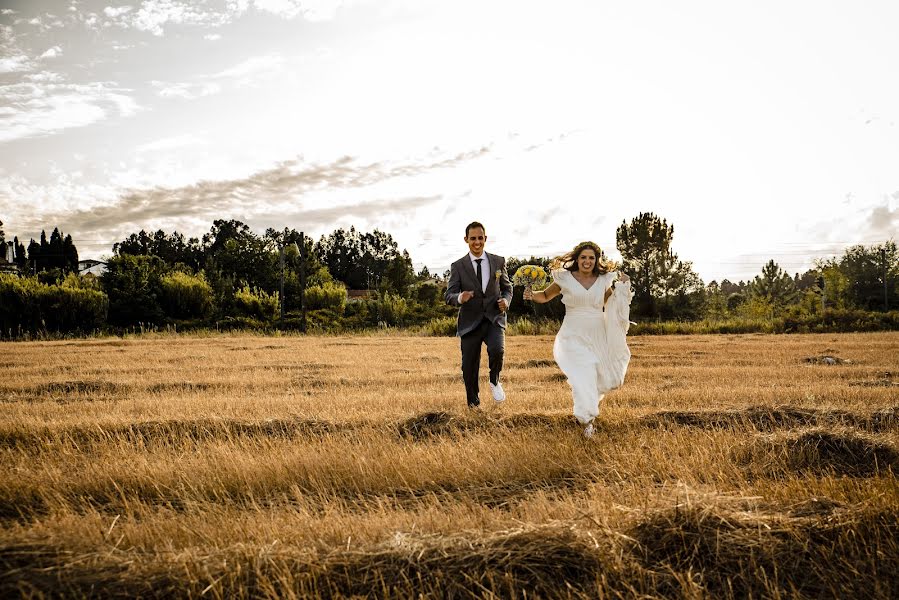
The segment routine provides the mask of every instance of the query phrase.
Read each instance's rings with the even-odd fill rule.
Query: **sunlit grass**
[[[504,378],[509,401],[478,416],[466,413],[456,339],[396,336],[156,336],[0,344],[0,590],[6,595],[276,597],[406,597],[419,593],[436,596],[685,597],[890,597],[899,585],[899,488],[895,474],[899,467],[899,334],[632,337],[633,361],[624,387],[605,398],[596,437],[586,441],[572,416],[569,389],[553,362],[550,336],[508,337]],[[838,356],[845,364],[829,365],[807,361],[823,355]]]

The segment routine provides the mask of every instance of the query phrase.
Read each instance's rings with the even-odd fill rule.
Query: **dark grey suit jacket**
[[[457,324],[457,336],[461,336],[473,330],[485,317],[502,328],[506,328],[506,313],[500,310],[497,303],[500,298],[505,298],[507,306],[511,305],[513,287],[507,272],[505,258],[485,252],[488,264],[486,267],[490,275],[486,292],[481,291],[481,282],[477,281],[476,272],[468,254],[451,265],[451,272],[445,296],[447,304],[460,307]],[[474,291],[476,295],[463,305],[458,302],[458,295],[463,291]],[[496,271],[500,271],[500,277],[496,277]]]

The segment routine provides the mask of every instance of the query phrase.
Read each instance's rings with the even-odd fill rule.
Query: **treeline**
[[[178,232],[136,232],[115,245],[101,277],[75,275],[70,265],[61,268],[39,261],[36,277],[0,275],[0,326],[4,336],[15,337],[40,331],[85,332],[104,325],[119,330],[135,327],[226,328],[300,328],[303,324],[299,303],[302,286],[309,326],[315,329],[358,329],[419,323],[448,315],[452,310],[442,304],[440,289],[425,270],[416,275],[408,252],[400,249],[390,233],[339,229],[315,241],[292,229],[268,229],[260,236],[239,220],[215,220],[209,232],[199,238],[186,238]],[[348,288],[367,290],[358,301],[349,302]],[[58,309],[62,297],[66,297],[73,308],[60,313]],[[86,296],[83,289],[100,294]]]
[[[433,278],[426,267],[415,274],[411,258],[387,232],[339,229],[315,241],[293,229],[267,230],[260,236],[239,220],[216,220],[206,235],[190,239],[177,232],[135,232],[113,246],[113,254],[102,277],[76,276],[77,252],[70,237],[55,229],[49,239],[29,243],[24,271],[32,276],[0,275],[0,335],[10,338],[43,331],[86,332],[107,327],[120,331],[135,327],[298,329],[304,324],[300,307],[301,289],[311,331],[354,330],[379,327],[416,327],[428,333],[453,335],[455,311],[442,302],[446,276]],[[817,260],[813,269],[791,276],[770,260],[751,281],[732,282],[726,279],[705,284],[693,270],[692,262],[680,259],[673,249],[674,226],[652,213],[642,213],[616,229],[616,246],[622,258],[619,268],[631,275],[633,292],[632,317],[646,332],[729,331],[828,331],[894,329],[899,318],[899,253],[893,240],[877,246],[852,246],[840,257]],[[521,288],[516,288],[509,316],[522,332],[547,331],[565,315],[560,299],[541,305],[523,302]],[[540,264],[549,269],[552,257],[508,258],[510,275],[522,264]],[[366,290],[353,298],[349,290]]]
[[[39,241],[31,239],[27,247],[19,241],[17,235],[12,241],[14,257],[14,263],[24,273],[42,274],[42,279],[48,281],[55,281],[68,272],[77,272],[79,259],[77,249],[70,234],[65,236],[58,228],[54,228],[48,240],[45,230],[41,232]],[[6,257],[6,243],[2,220],[0,223],[0,246],[2,246],[2,257]]]

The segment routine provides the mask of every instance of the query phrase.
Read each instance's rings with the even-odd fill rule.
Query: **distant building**
[[[99,276],[106,272],[106,264],[105,262],[93,259],[87,259],[83,260],[80,260],[78,264],[78,275],[85,275],[90,274],[92,275]]]
[[[19,275],[19,269],[15,262],[15,250],[14,243],[12,241],[7,242],[0,257],[0,273],[9,273]]]

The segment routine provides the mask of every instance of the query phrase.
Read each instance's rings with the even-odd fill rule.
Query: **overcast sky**
[[[833,1],[579,1],[283,0],[138,0],[125,4],[80,0],[0,2],[0,215],[7,235],[27,239],[55,226],[72,235],[83,259],[109,255],[113,243],[142,228],[200,236],[216,218],[241,220],[261,234],[266,227],[293,227],[317,238],[339,227],[386,230],[411,254],[416,266],[442,273],[464,251],[464,225],[474,219],[487,224],[488,250],[508,256],[555,255],[586,239],[597,241],[614,258],[616,226],[644,211],[654,212],[675,225],[674,250],[706,280],[752,278],[771,257],[791,273],[809,268],[813,258],[838,254],[850,243],[883,243],[899,231],[899,4],[893,0],[857,2]]]

